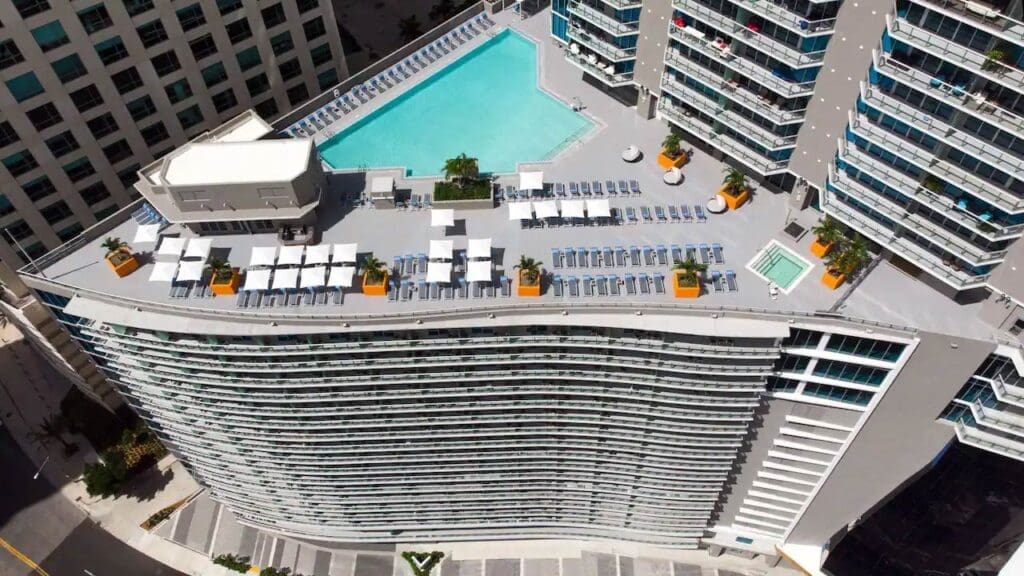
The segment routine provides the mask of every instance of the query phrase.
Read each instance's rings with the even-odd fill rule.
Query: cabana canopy
[[[429,262],[426,281],[431,282],[450,283],[452,275],[452,264],[449,262]]]
[[[453,242],[449,240],[430,240],[429,257],[432,260],[452,260]]]
[[[393,177],[375,177],[371,182],[371,197],[378,198],[385,198],[393,196],[394,190],[395,182]]]
[[[559,216],[557,204],[553,199],[548,201],[542,201],[534,203],[534,207],[537,218],[543,219],[548,218],[554,218]]]
[[[491,238],[485,238],[483,239],[469,239],[468,243],[467,258],[491,258]]]
[[[508,204],[509,210],[509,220],[516,220],[533,219],[533,208],[531,202],[514,202]]]
[[[157,253],[160,255],[174,256],[180,258],[183,250],[188,239],[179,237],[164,237],[158,249]]]
[[[454,209],[431,209],[431,227],[449,227],[454,226]]]
[[[178,262],[154,262],[154,266],[148,281],[169,282],[173,280],[176,274],[178,266]]]
[[[305,265],[326,264],[330,262],[330,258],[331,244],[321,244],[318,245],[307,247],[306,252]]]
[[[561,212],[562,218],[584,218],[584,201],[580,200],[563,200],[561,203]]]
[[[606,217],[604,218],[611,217],[609,201],[606,199],[590,199],[585,201],[588,215],[592,218],[599,217]]]
[[[162,224],[148,224],[146,225],[139,225],[134,236],[133,243],[154,243],[158,240],[159,232],[162,227]]]
[[[314,266],[301,269],[300,288],[309,288],[325,286],[326,266]]]
[[[353,266],[332,266],[329,274],[328,285],[335,287],[351,287],[356,268]]]
[[[468,263],[467,281],[472,282],[490,282],[492,279],[492,263],[488,259],[487,261],[472,261]]]
[[[197,281],[201,279],[205,265],[204,261],[181,261],[176,280],[181,281]]]
[[[197,258],[203,261],[205,261],[209,254],[211,248],[212,240],[208,238],[192,238],[189,242],[186,248],[184,256],[186,258]]]
[[[245,283],[242,289],[247,291],[252,290],[266,290],[270,284],[271,270],[267,269],[259,269],[257,270],[248,270],[246,273]]]
[[[356,262],[357,250],[358,245],[354,243],[350,243],[346,244],[335,244],[334,247],[333,262]]]
[[[296,288],[299,272],[299,268],[276,268],[274,272],[272,288],[275,289],[292,289]]]
[[[267,247],[253,247],[249,263],[249,266],[273,266],[275,262],[277,253],[277,246],[271,246]]]
[[[305,246],[301,245],[296,245],[294,246],[281,246],[277,263],[279,266],[284,265],[297,265],[301,264]]]
[[[543,172],[520,172],[520,179],[519,190],[543,190],[544,186],[543,181]]]

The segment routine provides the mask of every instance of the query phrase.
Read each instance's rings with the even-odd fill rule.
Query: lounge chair
[[[735,270],[729,269],[725,270],[725,277],[729,292],[730,291],[737,291],[738,288]]]
[[[580,189],[583,196],[591,196],[591,192],[590,185],[587,181],[580,181]]]
[[[611,180],[605,180],[605,187],[608,195],[615,196],[616,194],[616,189],[615,182]]]
[[[404,275],[404,267],[403,260],[401,256],[395,256],[393,262],[393,267],[397,272],[398,275]]]
[[[432,205],[432,197],[431,193],[424,193],[423,196],[423,206],[427,207],[431,207]]]
[[[510,281],[508,277],[504,275],[500,276],[501,293],[503,297],[511,297],[511,286]]]
[[[419,253],[417,256],[417,273],[421,274],[425,274],[427,269],[427,255],[423,253]]]
[[[615,262],[616,266],[620,267],[624,267],[626,264],[625,255],[625,251],[622,246],[618,246],[615,250]]]
[[[344,295],[344,291],[339,286],[334,292],[333,303],[336,305],[340,305],[343,303]]]
[[[396,73],[395,69],[390,69],[388,72],[388,76],[397,84],[401,82],[402,78]]]
[[[685,247],[685,251],[686,259],[690,259],[697,260],[697,252],[696,248],[694,244],[687,243]]]
[[[440,300],[440,285],[436,282],[434,282],[429,285],[430,291],[430,298],[433,300]]]
[[[573,268],[576,266],[575,251],[572,247],[567,247],[565,250],[565,264],[567,268]]]
[[[577,182],[571,181],[569,184],[569,192],[571,196],[576,197],[580,196],[579,188]]]
[[[671,248],[672,263],[683,260],[682,251],[681,247],[677,244],[673,244]]]
[[[482,298],[484,293],[480,282],[473,282],[472,287],[472,292],[473,298]]]
[[[414,261],[412,254],[407,254],[404,258],[404,273],[407,275],[415,274],[416,273]]]
[[[597,293],[600,296],[608,296],[608,288],[606,276],[600,275],[595,278]]]
[[[459,298],[468,298],[468,290],[466,281],[464,277],[460,277],[457,282],[459,283],[458,292]]]
[[[706,264],[710,264],[710,250],[709,246],[705,243],[701,243],[698,248],[698,252],[701,263]]]
[[[575,298],[579,296],[579,281],[577,277],[571,276],[568,280],[569,293],[570,297]]]
[[[641,214],[643,219],[645,223],[653,222],[652,214],[649,206],[643,205],[641,208]]]
[[[453,288],[450,284],[446,284],[448,285],[443,286],[442,291],[443,298],[446,300],[450,300],[454,298],[454,292]]]
[[[245,308],[248,304],[250,293],[247,291],[240,291],[236,297],[236,307],[241,308]]]
[[[641,294],[650,294],[651,290],[650,285],[650,281],[649,276],[645,273],[640,273],[638,276],[640,291]]]
[[[412,56],[412,60],[418,65],[421,70],[427,66],[427,62],[423,62],[424,58],[420,58],[421,54],[417,53]]]
[[[555,195],[558,197],[566,197],[565,185],[559,182],[554,184]]]
[[[641,264],[640,249],[636,246],[631,246],[629,250],[630,260],[630,264],[633,266],[640,266]]]
[[[668,222],[664,208],[659,205],[655,207],[655,214],[657,219],[659,223],[664,223]]]
[[[616,225],[622,225],[624,222],[624,218],[622,210],[618,208],[611,208],[610,212],[612,219]]]
[[[589,267],[588,251],[583,247],[577,249],[577,260],[579,267]]]
[[[600,181],[594,180],[591,185],[594,195],[599,196],[603,196],[602,186]]]
[[[675,205],[669,205],[668,210],[669,214],[669,218],[674,222],[680,221],[680,218],[678,210]]]
[[[635,180],[630,180],[629,183],[631,193],[636,195],[641,193],[641,191],[638,182]]]
[[[388,291],[388,301],[394,302],[398,300],[399,295],[399,291],[398,286],[395,280],[390,280],[390,287]]]
[[[631,274],[626,274],[624,281],[627,295],[636,295],[635,277]]]
[[[600,249],[596,247],[591,247],[589,257],[591,266],[596,268],[600,267]]]
[[[429,290],[426,284],[425,280],[421,279],[417,283],[417,292],[419,296],[419,300],[427,300],[429,297]]]
[[[495,297],[496,293],[496,288],[493,282],[491,282],[485,287],[486,293],[486,295],[491,298]]]
[[[518,199],[518,193],[516,187],[512,185],[505,185],[505,197],[510,201]]]
[[[720,265],[725,263],[724,258],[723,249],[720,243],[712,243],[711,247],[712,251],[713,258],[716,264]]]
[[[632,206],[628,206],[630,207],[626,207],[626,215],[628,223],[634,224],[638,222],[635,210]]]
[[[664,266],[668,265],[668,253],[667,248],[663,245],[659,245],[656,250],[657,259],[660,266]]]
[[[613,254],[611,248],[606,246],[604,247],[602,252],[603,262],[605,267],[613,267],[615,266]]]
[[[654,252],[651,246],[644,246],[642,251],[645,265],[650,266],[654,266],[656,263]]]
[[[684,204],[680,206],[682,218],[688,222],[692,221],[692,217],[689,206]]]
[[[609,291],[610,295],[615,296],[620,296],[619,278],[615,275],[608,275]]]
[[[715,292],[719,292],[723,291],[722,275],[718,270],[711,270],[712,282]]]
[[[702,206],[698,204],[694,204],[694,212],[696,217],[698,221],[703,222],[707,222],[707,217]]]
[[[665,288],[665,283],[663,274],[659,273],[653,273],[653,280],[656,294],[664,294],[666,289]]]
[[[618,180],[618,190],[619,194],[625,195],[629,194],[629,189],[627,184],[625,180]]]
[[[563,295],[563,285],[562,280],[560,275],[555,275],[552,279],[552,286],[554,293],[555,297],[561,298]]]
[[[583,292],[586,297],[590,297],[594,295],[593,286],[594,279],[590,276],[583,276]]]
[[[562,268],[562,254],[560,249],[554,248],[551,250],[552,260],[552,265],[554,269]]]
[[[400,296],[402,301],[407,301],[411,299],[412,290],[412,286],[411,282],[407,280],[402,280],[400,288],[401,293]]]

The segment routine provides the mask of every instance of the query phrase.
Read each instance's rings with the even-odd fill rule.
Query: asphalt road
[[[187,576],[142,554],[113,537],[89,520],[80,510],[58,493],[56,488],[42,476],[33,480],[36,468],[23,453],[5,428],[0,427],[0,541],[0,576],[41,576],[24,559],[39,564],[43,574],[54,576]]]

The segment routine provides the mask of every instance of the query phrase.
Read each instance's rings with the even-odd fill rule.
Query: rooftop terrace
[[[78,293],[129,305],[153,305],[285,318],[289,316],[354,317],[386,313],[421,313],[494,306],[528,306],[540,303],[611,303],[765,309],[774,312],[812,313],[838,310],[843,316],[986,339],[992,330],[977,318],[977,305],[960,305],[885,262],[868,270],[862,283],[832,291],[821,284],[822,263],[809,253],[810,232],[797,241],[782,231],[791,220],[809,229],[820,215],[812,209],[797,213],[788,207],[788,195],[755,188],[751,201],[737,211],[708,215],[707,221],[571,226],[521,229],[519,221],[510,221],[506,204],[493,209],[456,210],[456,227],[446,230],[430,227],[430,209],[403,211],[356,207],[352,200],[368,193],[372,178],[384,174],[395,176],[398,189],[415,195],[432,192],[433,179],[404,179],[399,170],[331,174],[319,205],[317,227],[322,233],[321,243],[358,243],[360,258],[369,252],[389,264],[396,255],[427,253],[430,239],[453,239],[455,250],[465,249],[469,238],[492,238],[495,280],[501,275],[513,278],[513,267],[522,254],[544,262],[544,268],[563,277],[662,273],[669,278],[670,264],[552,270],[551,249],[676,245],[718,243],[723,246],[724,264],[710,266],[711,271],[735,270],[738,291],[707,292],[695,301],[676,300],[667,286],[667,294],[601,295],[557,298],[550,288],[539,298],[493,296],[422,300],[415,293],[411,300],[394,302],[347,289],[342,303],[237,309],[235,297],[171,298],[167,282],[149,282],[154,260],[166,259],[155,254],[156,244],[132,245],[140,261],[140,270],[120,279],[105,264],[101,244],[108,235],[131,241],[138,226],[126,209],[41,260],[42,274],[34,274],[30,265],[22,272],[42,277]],[[566,102],[578,97],[597,128],[551,161],[520,168],[544,170],[545,182],[637,180],[641,194],[609,198],[612,208],[642,207],[702,205],[719,189],[725,164],[696,149],[683,171],[685,178],[680,186],[665,185],[655,159],[667,129],[664,121],[644,119],[582,80],[579,71],[571,66],[547,37],[547,13],[524,21],[499,20],[499,26],[510,25],[538,41],[542,86]],[[788,292],[771,296],[765,281],[745,267],[773,239],[814,264],[809,273]],[[213,234],[212,253],[245,268],[253,247],[278,245],[275,234]],[[642,161],[631,164],[621,161],[621,150],[634,143],[646,154]],[[196,236],[184,227],[169,226],[162,235]],[[498,176],[499,184],[518,185],[518,175]],[[414,282],[427,277],[422,272],[406,277]]]

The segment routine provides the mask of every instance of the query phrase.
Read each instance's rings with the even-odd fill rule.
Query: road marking
[[[33,570],[37,574],[40,576],[48,576],[50,575],[37,564],[14,547],[1,537],[0,539],[0,547],[6,550],[18,560]]]

